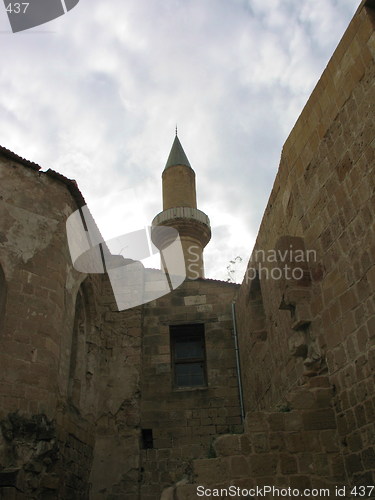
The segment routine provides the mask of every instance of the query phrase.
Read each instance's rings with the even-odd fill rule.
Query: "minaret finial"
[[[176,137],[178,132],[177,131],[177,125],[176,123],[175,133]]]

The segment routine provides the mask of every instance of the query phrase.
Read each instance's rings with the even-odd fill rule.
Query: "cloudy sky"
[[[226,279],[226,266],[235,257],[249,258],[277,170],[282,146],[360,2],[356,0],[111,0],[80,0],[77,6],[64,16],[36,28],[13,34],[4,9],[0,5],[0,144],[47,169],[51,168],[76,180],[104,236],[110,238],[145,226],[161,209],[161,175],[173,141],[176,122],[182,145],[197,176],[198,207],[211,218],[213,237],[205,251],[206,277]],[[237,269],[237,281],[241,279],[241,268]]]

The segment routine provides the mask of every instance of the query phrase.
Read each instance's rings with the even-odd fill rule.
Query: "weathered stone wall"
[[[196,484],[221,489],[232,485],[248,489],[267,486],[286,489],[291,488],[301,493],[306,489],[328,488],[332,497],[336,486],[345,484],[345,472],[342,458],[340,454],[334,412],[331,406],[332,388],[327,387],[327,381],[322,377],[317,377],[316,385],[299,391],[294,397],[305,398],[305,402],[289,412],[249,412],[246,417],[244,434],[239,436],[223,436],[215,441],[214,448],[217,458],[210,460],[197,460],[194,464],[194,476]],[[277,495],[269,494],[266,498],[273,498]],[[313,495],[319,498],[325,495]]]
[[[208,280],[186,281],[179,289],[148,304],[118,312],[107,276],[87,276],[72,269],[64,225],[68,216],[85,202],[73,183],[51,171],[39,173],[39,167],[0,148],[0,496],[6,498],[155,500],[163,487],[182,479],[226,486],[234,482],[251,485],[276,483],[299,487],[346,482],[359,485],[374,484],[375,269],[374,214],[375,210],[374,139],[374,1],[366,0],[359,9],[284,146],[279,172],[267,207],[245,281],[239,290],[236,309],[241,355],[246,417],[245,435],[232,435],[242,432],[231,311],[236,285]],[[204,323],[208,386],[191,389],[173,388],[169,326]],[[168,490],[176,498],[196,498],[195,485]],[[153,444],[142,451],[141,429],[153,431]]]
[[[358,484],[373,484],[375,464],[374,435],[375,306],[374,225],[375,199],[374,138],[375,14],[373,2],[363,2],[348,28],[284,146],[279,170],[262,223],[249,267],[248,277],[241,286],[237,303],[237,314],[243,372],[246,411],[268,410],[285,407],[287,391],[303,382],[304,377],[327,372],[336,390],[335,415],[340,436],[339,441],[349,480]],[[275,274],[276,279],[268,278],[259,267],[259,263],[268,270],[288,264],[291,269],[303,266],[303,277],[300,281]],[[311,251],[310,258],[301,263],[295,256],[274,260],[269,252],[278,248]],[[250,268],[258,270],[258,278]]]
[[[105,279],[100,301],[103,312],[103,322],[101,328],[101,350],[99,370],[100,376],[96,390],[97,407],[96,418],[96,434],[93,464],[90,479],[92,485],[90,498],[94,500],[105,499],[133,500],[138,498],[140,475],[140,381],[142,307],[137,307],[123,311],[117,310],[109,280]]]
[[[45,176],[41,176],[35,171],[8,159],[3,159],[1,163],[1,236],[0,261],[4,272],[7,291],[5,315],[1,337],[2,394],[1,407],[4,411],[25,411],[33,414],[42,413],[53,418],[59,391],[58,370],[61,338],[69,336],[69,321],[64,321],[64,290],[68,257],[65,241],[65,217],[74,210],[74,201],[65,187]],[[72,280],[77,289],[79,285],[76,275]]]
[[[143,474],[141,492],[141,499],[158,499],[162,488],[190,474],[192,459],[210,456],[212,439],[219,434],[242,431],[231,313],[231,302],[238,286],[230,283],[199,279],[186,281],[181,287],[171,293],[144,306],[142,378],[141,391],[141,425],[143,429],[151,429],[153,434],[153,448],[142,450],[142,464]],[[190,323],[203,323],[205,327],[206,361],[207,369],[207,387],[187,388],[174,388],[172,377],[170,333],[169,326]]]
[[[186,481],[169,488],[163,492],[162,500],[192,500],[202,496],[202,490],[206,490],[206,496],[225,498],[237,497],[266,498],[270,499],[279,497],[292,498],[300,495],[318,498],[336,497],[335,488],[344,486],[346,478],[344,464],[340,449],[333,405],[333,389],[326,376],[318,376],[309,379],[305,385],[290,392],[286,397],[293,406],[293,410],[273,412],[261,411],[247,413],[243,433],[238,435],[229,434],[220,436],[214,440],[212,458],[198,459],[193,461],[193,471],[190,484]],[[345,498],[353,498],[347,488]],[[231,492],[230,487],[235,488],[236,495]],[[276,488],[277,492],[272,492],[272,488]],[[295,491],[288,494],[288,489]]]
[[[88,475],[91,462],[93,442],[93,429],[88,420],[83,426],[75,411],[71,410],[67,399],[69,376],[66,367],[69,363],[74,317],[74,302],[80,283],[84,277],[72,269],[66,241],[65,218],[78,207],[65,184],[48,175],[39,173],[36,168],[28,167],[4,155],[0,163],[1,189],[0,217],[1,225],[0,262],[3,268],[6,292],[0,341],[0,364],[2,368],[0,376],[2,437],[1,475],[11,468],[27,473],[22,489],[26,498],[53,497],[63,494],[67,498],[74,498],[68,493],[74,489],[83,498],[88,489]],[[62,428],[57,423],[63,419],[65,423]],[[16,486],[11,481],[9,487]]]
[[[68,216],[84,202],[77,192],[75,198],[67,187],[76,190],[74,184],[52,172],[38,172],[38,167],[6,152],[0,159],[0,243],[1,284],[0,385],[0,491],[12,494],[17,490],[20,498],[61,498],[65,499],[105,498],[114,493],[136,498],[138,493],[139,455],[139,385],[141,330],[141,309],[118,312],[109,280],[103,275],[86,275],[73,270],[67,242],[65,224]]]

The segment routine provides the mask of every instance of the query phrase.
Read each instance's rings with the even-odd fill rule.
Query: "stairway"
[[[233,498],[235,493],[245,493],[250,490],[255,490],[254,498],[294,498],[293,489],[301,493],[307,489],[330,489],[330,496],[335,498],[335,486],[343,487],[345,483],[345,473],[343,461],[340,452],[333,403],[333,390],[326,376],[311,377],[306,384],[291,391],[283,411],[263,412],[247,412],[243,434],[230,434],[219,436],[213,443],[214,458],[192,460],[193,474],[163,492],[161,500],[191,500],[207,496],[209,489],[212,496],[218,498]],[[283,491],[278,496],[268,488],[276,488]],[[313,498],[327,498],[328,494],[320,493]]]

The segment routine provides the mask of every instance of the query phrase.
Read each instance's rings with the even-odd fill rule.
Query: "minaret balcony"
[[[203,248],[207,244],[211,237],[210,221],[207,215],[203,212],[195,208],[187,207],[176,207],[167,209],[158,214],[152,221],[152,226],[168,226],[177,229],[181,237],[192,237],[199,241]]]
[[[206,225],[210,228],[210,222],[208,216],[203,212],[195,208],[187,207],[175,207],[173,208],[167,209],[158,214],[153,220],[152,223],[153,226],[162,225],[166,222],[176,219],[191,219]]]

